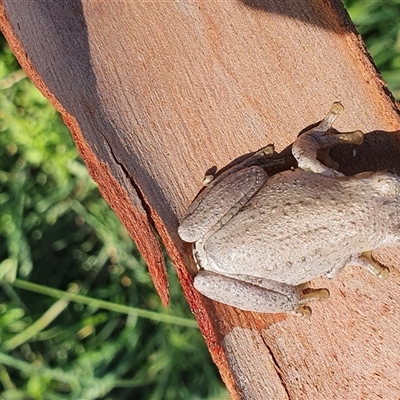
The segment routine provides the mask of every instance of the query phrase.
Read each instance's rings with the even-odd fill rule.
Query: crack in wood
[[[290,399],[291,397],[284,379],[282,371],[279,365],[278,361],[273,352],[271,348],[267,342],[264,338],[262,334],[260,334],[262,340],[272,360],[272,364],[276,372],[280,379],[283,388],[286,393],[288,398]]]

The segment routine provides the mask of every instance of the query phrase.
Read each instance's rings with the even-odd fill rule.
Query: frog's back
[[[226,273],[237,273],[244,274],[249,270],[256,276],[264,277],[291,284],[298,284],[324,274],[334,268],[344,266],[350,256],[385,245],[389,245],[397,239],[397,229],[399,222],[397,207],[398,177],[389,173],[382,173],[378,176],[364,174],[358,176],[342,178],[332,178],[299,170],[274,175],[257,193],[224,227],[213,234],[204,245],[204,249],[210,262],[215,270]]]

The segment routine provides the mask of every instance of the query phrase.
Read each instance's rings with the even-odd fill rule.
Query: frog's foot
[[[337,177],[344,176],[334,168],[336,167],[327,155],[324,156],[322,150],[327,149],[339,144],[361,144],[363,141],[363,134],[361,131],[347,132],[337,132],[332,128],[332,124],[343,110],[343,105],[337,101],[332,106],[325,118],[316,126],[305,132],[297,138],[292,147],[292,152],[298,163],[299,168],[304,170],[322,174],[328,176]],[[320,158],[322,162],[316,158]]]
[[[388,268],[377,261],[372,257],[372,251],[366,251],[362,253],[357,257],[353,257],[349,263],[362,267],[366,269],[375,275],[379,278],[384,279],[388,276],[389,272]]]
[[[214,180],[214,175],[210,174],[206,174],[202,180],[201,182],[202,186],[206,187],[207,186]]]
[[[262,157],[272,158],[275,153],[275,151],[274,144],[268,144],[268,145],[262,148],[253,154],[250,158],[259,156],[260,155],[264,156]]]
[[[297,286],[300,293],[300,299],[298,307],[295,309],[295,313],[303,317],[307,317],[307,318],[311,316],[312,312],[311,308],[306,304],[312,301],[321,301],[329,299],[330,294],[329,290],[325,288],[319,289],[314,289],[309,287],[307,282],[303,284]]]
[[[325,300],[329,298],[330,294],[329,290],[325,288],[320,288],[316,289],[309,287],[309,283],[306,283],[298,285],[298,289],[300,292],[300,302],[303,304],[312,301],[319,300],[317,301]]]
[[[294,312],[301,317],[306,318],[310,318],[312,314],[312,310],[311,307],[301,304],[303,305],[299,305]]]

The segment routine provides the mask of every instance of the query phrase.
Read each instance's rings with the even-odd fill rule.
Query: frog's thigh
[[[264,312],[269,313],[295,311],[301,302],[301,292],[298,287],[281,283],[271,280],[241,275],[237,277],[226,276],[213,272],[204,270],[200,270],[194,281],[195,288],[204,295],[216,301],[245,310],[257,312]]]
[[[205,188],[193,202],[189,208],[178,229],[179,236],[186,242],[194,242],[204,237],[218,221],[223,226],[223,217],[227,219],[236,214],[237,210],[249,200],[268,179],[267,173],[260,166],[250,166],[229,175],[229,170],[225,172],[226,176],[221,180],[218,178]]]

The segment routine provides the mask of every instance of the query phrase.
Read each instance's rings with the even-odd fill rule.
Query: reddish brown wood
[[[313,304],[313,316],[308,320],[293,316],[246,313],[202,298],[192,287],[192,277],[195,271],[189,245],[181,242],[177,235],[178,220],[200,188],[203,175],[212,166],[222,167],[237,157],[273,142],[279,152],[290,144],[302,128],[321,119],[334,101],[341,100],[346,110],[335,125],[340,130],[363,129],[366,133],[365,144],[352,153],[350,148],[337,149],[334,153],[346,173],[388,168],[400,171],[399,142],[400,117],[398,107],[377,73],[339,0],[275,0],[243,0],[213,1],[199,0],[110,2],[89,0],[40,1],[1,0],[0,19],[2,29],[23,67],[34,82],[62,114],[94,179],[135,240],[147,263],[163,302],[167,302],[166,274],[161,251],[152,229],[160,236],[178,272],[180,281],[212,355],[233,398],[238,399],[379,399],[398,399],[400,395],[398,367],[400,363],[399,306],[400,297],[399,250],[392,250],[376,254],[391,270],[389,278],[383,282],[358,269],[347,269],[336,280],[317,279],[314,285],[328,287],[332,295],[328,302]]]

